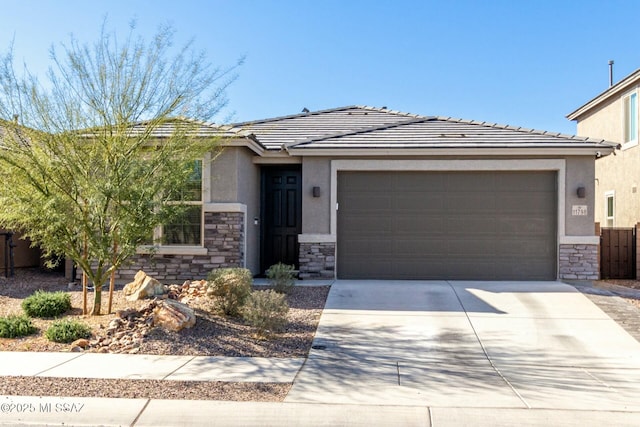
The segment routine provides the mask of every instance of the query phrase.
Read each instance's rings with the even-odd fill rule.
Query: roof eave
[[[365,156],[369,157],[377,156],[502,156],[586,156],[603,157],[613,153],[616,146],[604,145],[590,145],[578,147],[492,147],[472,148],[456,147],[400,148],[294,148],[287,149],[290,155],[299,156]]]
[[[241,138],[233,137],[235,138],[225,138],[221,145],[224,147],[247,147],[256,154],[260,155],[260,156],[264,155],[267,150],[258,140],[249,135]]]
[[[566,118],[573,121],[578,119],[596,107],[610,98],[615,96],[619,96],[621,92],[625,92],[629,87],[640,83],[640,69],[633,72],[614,85],[610,87],[575,110],[567,115]]]

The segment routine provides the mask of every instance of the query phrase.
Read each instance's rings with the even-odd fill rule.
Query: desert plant
[[[9,315],[9,316],[0,318],[0,338],[13,338],[25,336],[32,334],[37,330],[33,325],[31,319],[25,315]]]
[[[290,293],[295,283],[295,266],[282,263],[278,263],[271,266],[266,272],[269,282],[275,291],[281,293]]]
[[[71,302],[70,295],[67,293],[62,291],[54,292],[47,292],[39,290],[23,300],[22,307],[25,313],[29,316],[42,318],[59,316],[71,308]]]
[[[243,317],[248,324],[256,329],[259,336],[265,337],[274,332],[280,331],[287,324],[287,316],[289,309],[285,295],[272,290],[267,290],[263,291],[255,291],[250,294],[243,308]]]
[[[91,335],[91,330],[89,326],[75,320],[63,319],[54,322],[45,332],[45,337],[51,341],[62,343],[69,343],[81,338],[89,338]]]
[[[207,295],[214,299],[214,305],[218,311],[229,316],[236,316],[240,314],[240,310],[249,294],[251,293],[252,275],[248,269],[240,268],[224,268],[211,271],[208,277],[208,286]]]

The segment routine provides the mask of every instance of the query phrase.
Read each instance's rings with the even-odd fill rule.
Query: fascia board
[[[351,157],[356,156],[512,156],[516,155],[535,156],[576,156],[591,155],[595,156],[600,153],[599,157],[604,157],[614,152],[615,148],[607,145],[601,146],[575,147],[551,147],[537,148],[533,147],[519,148],[515,147],[511,148],[425,148],[403,149],[347,149],[320,148],[290,149],[288,150],[291,155],[300,156],[347,156]]]

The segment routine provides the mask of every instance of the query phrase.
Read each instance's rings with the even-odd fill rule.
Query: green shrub
[[[91,335],[91,329],[87,325],[75,320],[63,319],[53,322],[52,325],[46,330],[45,334],[46,338],[52,341],[60,343],[70,343],[81,338],[89,338]]]
[[[272,265],[266,272],[267,277],[271,285],[276,292],[283,293],[290,293],[295,283],[295,266],[279,263],[278,264]]]
[[[70,295],[67,293],[62,291],[54,292],[36,291],[35,293],[23,300],[22,307],[25,313],[29,316],[42,318],[59,316],[71,308],[71,302]]]
[[[38,330],[33,325],[31,319],[25,315],[12,315],[0,318],[0,338],[15,338],[30,335]]]
[[[243,316],[246,322],[251,326],[256,328],[259,335],[263,336],[267,336],[271,333],[280,331],[287,323],[287,316],[289,309],[285,295],[272,290],[255,291],[250,294],[243,309]]]
[[[214,305],[218,311],[229,316],[236,316],[240,314],[240,310],[249,294],[251,293],[252,275],[248,269],[240,268],[226,268],[213,270],[208,277],[208,286],[207,295],[214,299]]]

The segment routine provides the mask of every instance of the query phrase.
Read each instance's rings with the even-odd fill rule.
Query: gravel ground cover
[[[262,339],[255,336],[253,329],[238,319],[220,317],[207,310],[208,306],[206,299],[190,302],[197,315],[196,326],[176,333],[154,327],[136,351],[141,354],[168,355],[274,357],[305,357],[308,353],[328,294],[329,286],[317,287],[295,287],[287,298],[289,306],[288,323],[284,331],[268,339]],[[13,395],[110,397],[174,399],[199,399],[253,401],[282,401],[292,384],[200,382],[133,380],[107,380],[67,378],[0,377],[0,394]],[[131,308],[139,309],[148,302],[142,301],[129,302],[125,299],[120,285],[114,295],[112,314],[97,316],[82,316],[82,292],[78,286],[69,289],[67,281],[57,273],[48,273],[37,270],[18,270],[14,278],[0,278],[0,316],[22,313],[21,300],[39,289],[50,291],[64,290],[70,293],[73,309],[65,316],[85,323],[91,327],[95,336],[99,336],[113,319],[117,317],[116,311]],[[17,339],[0,339],[0,351],[43,351],[58,352],[70,351],[70,345],[50,342],[44,336],[44,331],[55,319],[32,319],[38,330],[37,334]],[[103,314],[107,309],[107,292],[103,291]],[[93,293],[89,292],[90,305]]]

